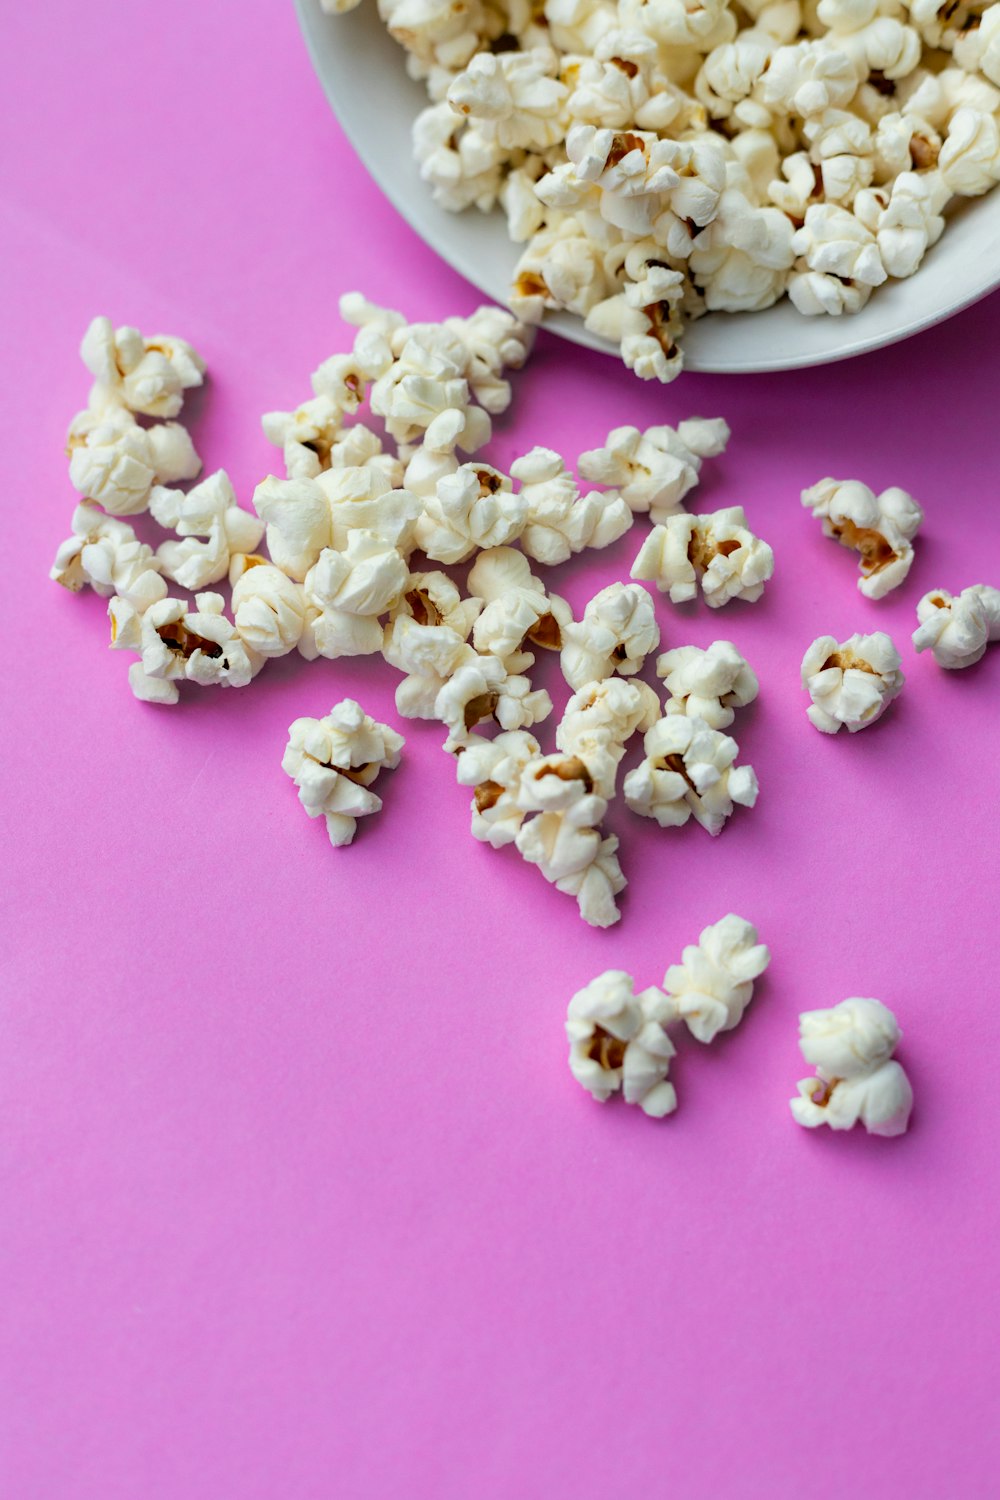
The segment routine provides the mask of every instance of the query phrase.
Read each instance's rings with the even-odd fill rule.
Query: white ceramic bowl
[[[518,249],[510,242],[500,210],[485,216],[474,209],[454,215],[435,204],[414,163],[410,138],[411,122],[427,101],[423,86],[406,76],[403,53],[379,20],[373,0],[342,16],[325,15],[317,0],[296,0],[300,22],[316,69],[334,112],[368,170],[398,211],[446,261],[495,301],[505,304]],[[986,295],[1000,283],[1000,189],[984,197],[963,203],[915,276],[878,287],[866,307],[855,316],[806,318],[786,300],[759,314],[710,314],[691,325],[684,338],[685,368],[709,372],[740,373],[806,367],[841,359],[896,342],[941,321]],[[579,318],[560,313],[546,318],[546,327],[576,343],[616,354],[612,345],[588,332]]]

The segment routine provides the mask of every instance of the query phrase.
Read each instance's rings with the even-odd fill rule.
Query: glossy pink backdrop
[[[759,669],[763,694],[736,728],[763,792],[714,842],[697,827],[663,832],[614,808],[629,884],[618,928],[596,933],[532,870],[469,839],[467,803],[432,725],[409,724],[403,766],[384,782],[385,809],[341,852],[302,814],[279,764],[288,722],[351,693],[392,723],[395,674],[376,661],[275,664],[246,693],[192,693],[175,711],[134,703],[123,656],[107,652],[103,602],[62,593],[45,575],[74,505],[60,449],[88,385],[75,348],[94,312],[191,337],[210,362],[211,382],[189,410],[207,468],[226,465],[244,500],[276,460],[259,432],[259,412],[300,400],[314,364],[346,343],[335,297],[355,285],[418,318],[470,309],[477,299],[385,206],[332,121],[287,4],[141,6],[97,0],[85,12],[62,1],[12,12],[5,61],[4,294],[0,461],[5,499],[2,1006],[3,1306],[0,1486],[6,1500],[350,1500],[667,1495],[673,1500],[996,1495],[998,1018],[996,964],[1000,648],[976,670],[948,676],[912,652],[913,607],[925,588],[1000,580],[997,497],[1000,300],[886,353],[811,373],[642,387],[611,362],[542,337],[490,454],[501,465],[536,441],[575,455],[615,424],[725,414],[735,436],[694,501],[699,510],[739,500],[777,553],[777,575],[759,607],[658,609],[668,644],[732,637]],[[567,1075],[562,1025],[568,995],[609,965],[653,983],[703,926],[732,908],[756,921],[775,958],[742,1028],[709,1049],[683,1041],[674,1071],[681,1109],[666,1123],[590,1102]],[[911,1135],[892,1142],[801,1132],[790,1120],[798,1011],[855,994],[879,996],[898,1011],[918,1102]],[[829,471],[912,488],[928,510],[911,581],[878,606],[857,595],[852,558],[825,541],[797,503],[799,488]],[[856,739],[820,737],[806,722],[797,665],[814,634],[887,627],[902,650],[908,687],[885,721]],[[575,605],[628,568],[636,536],[554,578]]]

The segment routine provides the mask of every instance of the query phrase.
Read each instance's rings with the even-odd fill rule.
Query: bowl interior
[[[316,0],[296,0],[300,21],[317,72],[340,123],[376,182],[401,214],[446,261],[497,303],[505,303],[519,249],[509,240],[502,211],[452,213],[435,204],[413,161],[410,132],[414,116],[428,103],[423,85],[407,76],[402,50],[385,31],[374,4],[364,4],[342,16],[325,15]],[[742,373],[804,367],[845,358],[901,340],[954,314],[1000,285],[1000,191],[963,203],[949,214],[949,225],[914,277],[883,284],[860,313],[838,318],[801,316],[787,299],[765,312],[746,315],[711,313],[690,326],[684,337],[685,368],[707,372]],[[613,345],[588,332],[579,318],[557,313],[546,318],[546,327],[580,345],[615,353]]]

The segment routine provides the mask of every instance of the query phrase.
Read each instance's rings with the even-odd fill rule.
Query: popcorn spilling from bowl
[[[933,0],[777,0],[740,7],[725,0],[690,5],[614,0],[596,5],[489,6],[477,0],[446,12],[434,4],[379,0],[379,16],[407,54],[407,71],[426,84],[430,102],[413,123],[413,148],[420,174],[436,201],[450,211],[503,209],[510,238],[522,247],[509,291],[509,306],[527,323],[561,308],[618,345],[624,363],[642,379],[672,380],[682,371],[685,326],[707,311],[750,312],[770,307],[786,295],[806,317],[857,313],[887,280],[912,276],[943,231],[949,202],[989,192],[1000,179],[1000,22],[996,5],[944,6]],[[319,0],[330,13],[354,8],[350,0]]]

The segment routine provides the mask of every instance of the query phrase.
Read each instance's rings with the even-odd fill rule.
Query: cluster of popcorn
[[[547,309],[565,309],[619,345],[624,363],[642,379],[672,380],[682,368],[684,326],[708,310],[756,311],[786,296],[808,317],[857,312],[886,280],[911,276],[943,231],[948,203],[988,192],[1000,179],[1000,9],[976,0],[958,4],[932,0],[759,0],[740,6],[729,0],[642,0],[491,6],[475,0],[447,9],[428,0],[379,0],[380,16],[407,54],[408,72],[425,82],[430,102],[413,123],[413,146],[420,173],[436,200],[450,211],[503,209],[511,239],[522,247],[509,295],[510,307],[526,322],[537,322]],[[351,9],[356,0],[320,0],[329,12]]]
[[[794,1119],[806,1129],[824,1125],[838,1131],[851,1129],[860,1121],[869,1133],[892,1138],[907,1131],[913,1100],[912,1086],[901,1064],[893,1056],[902,1034],[894,1014],[877,999],[850,998],[832,1007],[801,1014],[799,1047],[807,1063],[816,1068],[816,1075],[798,1082],[798,1095],[789,1102]]]
[[[697,1040],[706,1044],[739,1024],[752,998],[754,983],[769,965],[770,954],[753,925],[732,913],[702,931],[698,943],[684,948],[681,962],[667,968],[661,987],[652,986],[636,994],[631,974],[613,969],[599,976],[570,999],[565,1027],[570,1046],[569,1066],[574,1079],[601,1103],[618,1093],[654,1118],[662,1118],[677,1108],[677,1094],[668,1074],[676,1050],[667,1028],[682,1021]]]

